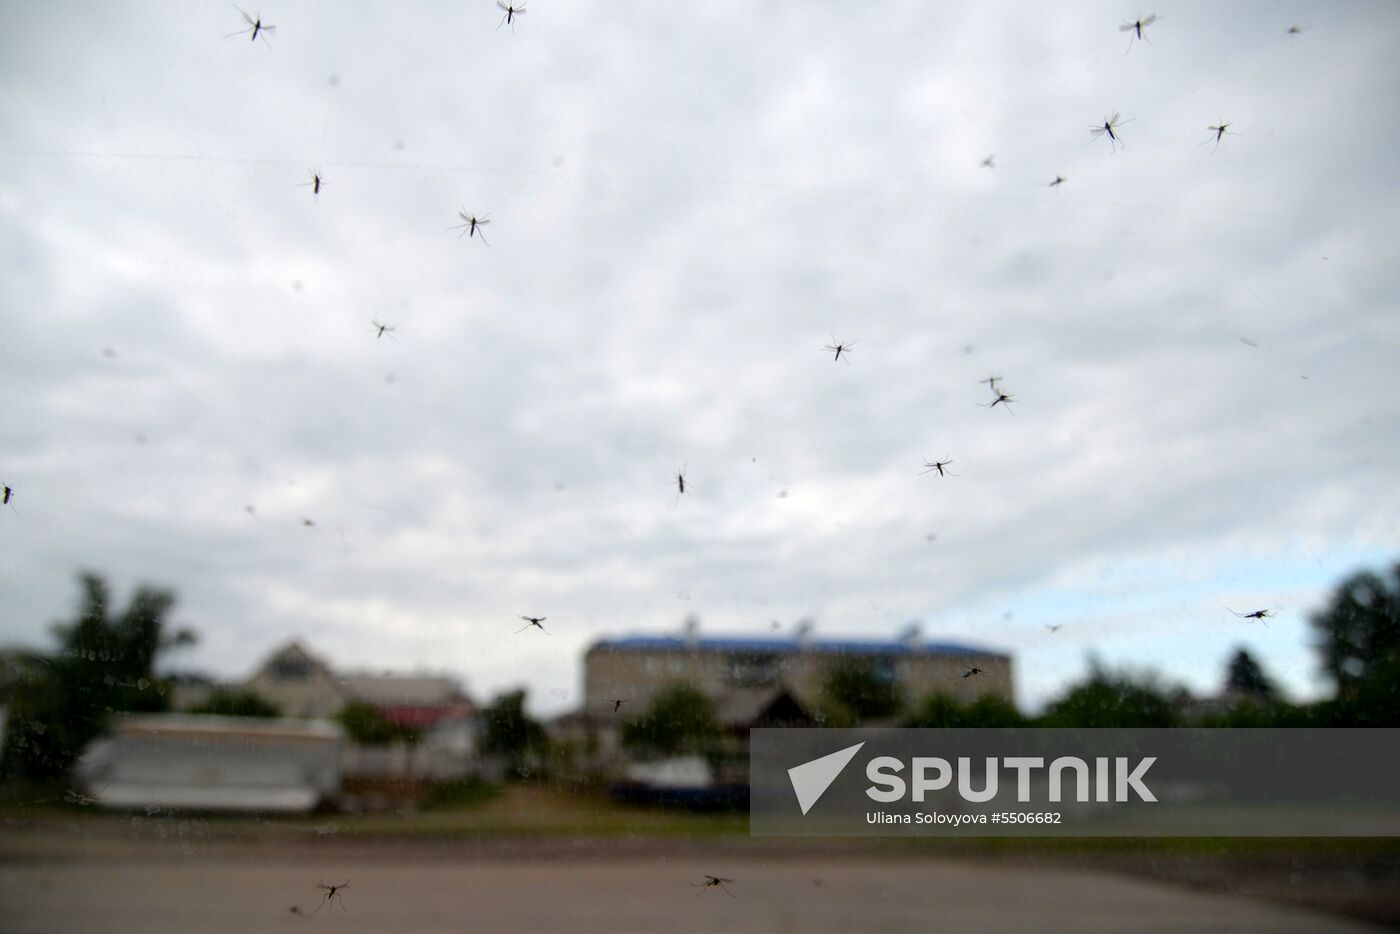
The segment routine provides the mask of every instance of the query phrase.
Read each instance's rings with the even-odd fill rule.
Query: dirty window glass
[[[1397,8],[1390,4],[937,5],[496,3],[331,5],[295,1],[259,7],[212,3],[8,4],[0,37],[0,282],[0,928],[20,930],[255,930],[316,920],[363,930],[929,930],[1354,930],[1400,922],[1395,838],[811,841],[749,837],[749,730],[764,728],[1388,728],[1400,725],[1395,226]]]

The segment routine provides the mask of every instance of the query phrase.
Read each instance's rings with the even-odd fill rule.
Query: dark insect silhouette
[[[1140,40],[1151,44],[1144,34],[1144,29],[1154,23],[1159,18],[1155,13],[1145,18],[1130,22],[1123,23],[1120,27],[1120,32],[1131,32],[1135,34],[1130,39],[1129,52],[1134,41]]]
[[[677,487],[677,501],[681,495],[686,495],[686,487],[685,466],[676,474],[675,480]]]
[[[1112,152],[1116,152],[1116,148],[1123,143],[1116,131],[1122,124],[1130,121],[1122,119],[1120,113],[1115,111],[1110,117],[1106,118],[1102,124],[1091,127],[1091,134],[1096,138],[1105,136],[1110,140]]]
[[[706,882],[700,883],[692,883],[692,886],[702,889],[696,896],[703,894],[706,888],[713,887],[717,887],[723,890],[731,897],[735,897],[731,891],[727,888],[727,884],[734,883],[733,879],[717,877],[710,875],[705,875]]]
[[[262,23],[260,11],[256,17],[250,17],[246,12],[235,6],[244,20],[248,24],[248,28],[231,33],[225,36],[226,39],[237,35],[250,34],[250,41],[254,41],[261,36],[270,49],[270,41],[267,34],[275,30],[276,26]]]
[[[326,885],[323,881],[319,882],[317,887],[327,891],[316,910],[317,912],[329,902],[337,898],[338,891],[348,886],[348,880],[338,885]],[[345,911],[342,894],[339,902],[341,909]]]
[[[628,702],[624,699],[614,699],[607,702],[613,704],[613,713],[617,713],[623,704]]]
[[[301,521],[304,527],[315,527],[316,523],[309,518],[303,517]]]
[[[377,332],[377,339],[382,338],[388,332],[392,338],[392,332],[396,330],[396,327],[383,324],[376,320],[372,320],[372,330]]]
[[[326,184],[321,174],[321,169],[318,167],[311,171],[311,179],[306,183],[301,183],[295,187],[312,187],[313,201],[318,201],[321,189]]]
[[[958,677],[949,680],[957,681],[964,680],[974,676],[983,674],[986,672],[979,667],[970,667],[965,669],[964,673]]]
[[[489,246],[484,236],[484,226],[491,222],[487,219],[490,215],[484,215],[479,218],[466,212],[463,208],[459,213],[459,217],[463,220],[463,224],[453,225],[447,229],[462,229],[459,239],[463,236],[475,236],[479,235],[483,243]]]
[[[1227,607],[1225,608],[1238,618],[1256,620],[1263,622],[1267,618],[1274,616],[1269,610],[1265,609],[1256,610],[1248,613],[1239,613]]]
[[[505,25],[510,25],[514,33],[514,22],[517,17],[522,16],[527,12],[524,8],[525,4],[514,5],[513,0],[509,3],[504,0],[497,0],[497,6],[505,12],[500,24],[498,24],[497,30]]]
[[[1067,180],[1064,176],[1057,175],[1053,181],[1048,184],[1048,187],[1055,188],[1060,186]]]
[[[1212,149],[1212,153],[1214,153],[1224,135],[1241,135],[1229,131],[1230,123],[1222,121],[1219,125],[1208,126],[1207,128],[1211,135],[1199,145],[1204,145],[1207,143],[1213,143]]]
[[[847,355],[847,362],[849,362],[850,347],[857,341],[851,341],[846,343],[838,342],[832,334],[832,344],[825,345],[823,349],[834,352],[834,360],[840,360],[843,353]]]
[[[997,392],[997,388],[996,384],[1004,378],[1000,376],[992,376],[979,381],[981,383],[988,384],[992,392]]]
[[[519,615],[520,619],[527,621],[527,625],[518,630],[517,633],[522,632],[532,627],[538,628],[543,632],[547,632],[541,624],[548,617],[532,617],[524,615]]]
[[[1057,632],[1061,629],[1063,624],[1047,624],[1045,628],[1052,633]]]
[[[995,169],[995,158],[994,154],[989,154],[980,164],[982,168]]]
[[[1004,404],[1006,411],[1014,415],[1014,412],[1011,411],[1010,404],[1014,401],[1014,397],[998,390],[996,397],[991,403],[979,404],[988,407],[994,407],[999,404]]]
[[[925,461],[926,470],[921,471],[921,474],[925,474],[935,472],[941,477],[946,476],[956,476],[945,472],[944,468],[952,463],[952,459],[945,459],[943,460],[931,462]]]
[[[14,495],[13,489],[7,485],[3,485],[3,491],[0,491],[0,505],[9,505]]]
[[[294,905],[288,908],[287,910],[290,914],[304,917],[305,914],[300,906]]]
[[[1302,28],[1296,25],[1292,25],[1287,31],[1287,35],[1297,35],[1303,32]]]

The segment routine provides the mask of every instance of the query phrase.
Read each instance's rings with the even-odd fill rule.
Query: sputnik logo
[[[854,757],[866,743],[862,742],[838,751],[807,762],[789,769],[788,774],[803,815],[806,815]]]

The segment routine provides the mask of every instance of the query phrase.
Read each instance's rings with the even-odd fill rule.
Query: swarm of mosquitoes
[[[264,21],[261,12],[252,15],[235,6],[246,27],[225,35],[226,39],[247,35],[251,44],[262,39],[266,48],[273,48],[269,37],[278,27]],[[1107,139],[1112,154],[1125,146],[1119,129],[1130,121],[1115,111],[1089,127],[1094,139]],[[457,237],[478,238],[487,246],[484,228],[490,221],[487,215],[476,215],[463,208],[457,212],[461,222],[447,229],[460,231]],[[1119,31],[1130,34],[1126,55],[1139,42],[1151,45],[1147,30],[1160,19],[1155,13],[1119,25]],[[525,3],[512,0],[496,0],[502,14],[496,30],[509,26],[514,33],[517,21],[526,14]],[[980,381],[989,387],[993,395],[992,401],[979,404],[989,408],[1001,406],[1010,414],[1015,397],[1000,388],[1001,376],[994,376]],[[1230,129],[1232,123],[1223,120],[1206,128],[1210,134],[1201,144],[1210,143],[1214,154],[1226,135],[1239,136]],[[833,354],[833,360],[851,362],[851,348],[856,341],[839,341],[832,335],[831,342],[822,349]],[[338,899],[344,911],[342,890],[348,886],[348,881],[337,885],[317,884],[324,894],[317,910]],[[309,172],[309,179],[296,187],[309,187],[315,202],[327,184],[318,165]],[[691,883],[702,893],[709,888],[720,888],[733,897],[727,886],[734,879],[706,875],[703,882]],[[945,470],[954,461],[946,458],[924,462],[923,474],[936,473],[938,477],[957,476]],[[1240,618],[1262,622],[1273,615],[1267,608],[1241,614],[1231,609],[1231,613]],[[520,615],[527,624],[516,632],[536,628],[547,633],[542,624],[548,618]],[[674,476],[678,499],[688,491],[686,473],[684,467]],[[379,340],[397,329],[373,319],[371,330]],[[68,798],[75,803],[86,805],[96,800],[88,795],[70,790]],[[0,504],[11,506],[15,490],[4,484],[0,494]],[[980,667],[969,667],[953,681],[961,681],[984,674]],[[1058,173],[1046,186],[1056,190],[1068,180]],[[981,160],[981,167],[994,170],[996,166],[994,154]],[[615,715],[627,701],[620,698],[608,701]],[[1293,24],[1286,31],[1288,35],[1300,35],[1304,29]],[[305,915],[298,905],[287,910],[294,915]],[[303,517],[303,525],[314,528],[315,522]],[[1047,625],[1052,634],[1060,629],[1060,625]],[[255,514],[251,504],[244,511]]]

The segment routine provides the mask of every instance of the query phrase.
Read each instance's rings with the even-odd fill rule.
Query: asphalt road
[[[1053,868],[942,859],[890,859],[820,856],[706,856],[703,851],[575,858],[440,853],[396,847],[382,854],[366,847],[234,847],[202,852],[177,845],[156,854],[107,842],[99,847],[5,848],[0,864],[0,932],[23,934],[89,932],[276,932],[309,929],[360,932],[619,932],[678,934],[685,932],[1010,932],[1268,932],[1272,934],[1376,931],[1376,927],[1270,902],[1183,889],[1093,869]],[[320,904],[316,881],[349,884],[340,903]],[[734,879],[728,890],[692,887],[707,873]]]

